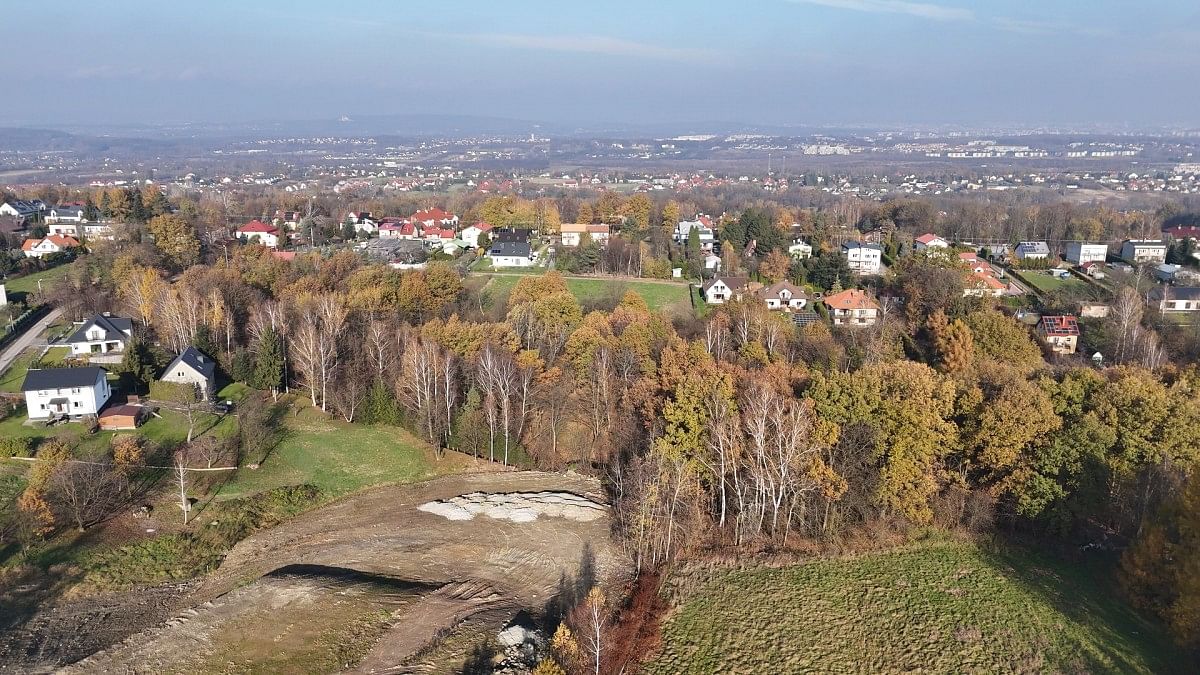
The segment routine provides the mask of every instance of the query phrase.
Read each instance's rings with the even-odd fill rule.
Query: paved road
[[[62,310],[56,307],[52,309],[40,320],[31,326],[4,349],[0,356],[0,373],[4,372],[20,354],[35,343],[40,333],[61,316]]]

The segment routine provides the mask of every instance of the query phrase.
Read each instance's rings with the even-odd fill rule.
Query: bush
[[[33,443],[33,439],[29,437],[13,437],[9,438],[0,438],[0,457],[29,457],[32,455]]]

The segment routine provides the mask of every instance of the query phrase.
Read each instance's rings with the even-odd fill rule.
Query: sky
[[[0,124],[33,126],[63,124],[230,123],[404,114],[483,115],[575,125],[679,123],[681,132],[708,122],[783,125],[875,124],[1200,126],[1200,4],[1193,0],[911,0],[604,0],[593,2],[403,0],[77,1],[7,1],[0,13],[6,26],[0,73],[9,93],[0,109]]]

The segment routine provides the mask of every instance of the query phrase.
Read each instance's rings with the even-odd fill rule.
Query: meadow
[[[1121,603],[1111,587],[1081,567],[1066,565],[1026,551],[993,552],[967,543],[941,542],[849,559],[823,559],[782,568],[759,567],[701,574],[702,578],[682,585],[696,590],[680,591],[681,601],[664,626],[662,652],[645,666],[646,673],[877,672],[1170,672],[1182,658],[1160,630]]]

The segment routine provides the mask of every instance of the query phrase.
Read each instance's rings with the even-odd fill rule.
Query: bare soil
[[[185,593],[171,619],[149,612],[138,633],[67,668],[65,672],[332,672],[347,669],[365,673],[436,672],[447,670],[446,651],[434,648],[439,641],[467,628],[482,638],[490,637],[521,609],[539,611],[552,602],[564,579],[584,572],[602,578],[625,567],[609,542],[609,517],[583,521],[547,514],[523,523],[481,514],[470,520],[454,520],[419,509],[420,505],[470,494],[568,493],[603,504],[604,499],[597,481],[579,476],[522,472],[457,475],[412,485],[379,487],[344,499],[241,541],[229,554],[220,568]],[[34,642],[53,643],[64,637],[49,626]],[[70,656],[59,655],[44,662],[70,663]]]

